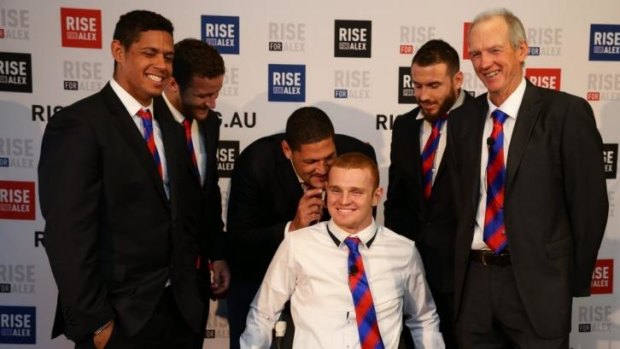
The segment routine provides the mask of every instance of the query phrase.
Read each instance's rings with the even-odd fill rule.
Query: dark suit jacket
[[[448,173],[447,157],[451,145],[447,144],[438,168],[430,199],[426,200],[423,195],[420,132],[424,119],[415,120],[421,108],[416,108],[411,111],[398,117],[395,121],[392,131],[388,189],[384,212],[385,226],[402,235],[414,240],[423,260],[429,286],[433,292],[453,292],[454,240],[456,229],[456,215],[451,184]],[[465,92],[464,104],[471,102],[473,98]],[[440,137],[447,137],[445,130]],[[450,118],[446,127],[450,126]]]
[[[284,134],[277,134],[256,140],[241,153],[236,162],[231,181],[227,223],[232,240],[231,257],[231,265],[234,277],[256,282],[258,287],[277,248],[283,239],[285,226],[295,216],[298,204],[303,192],[291,163],[284,155],[281,148],[281,142],[284,138]],[[341,154],[354,151],[361,152],[376,160],[373,146],[346,135],[335,135],[336,153]],[[330,219],[327,213],[322,219]]]
[[[162,134],[170,183],[170,199],[166,195],[154,162],[141,134],[120,100],[108,84],[101,91],[62,110],[51,119],[43,137],[39,171],[39,192],[42,213],[46,220],[45,233],[45,246],[59,291],[59,299],[53,337],[63,333],[72,340],[79,341],[87,337],[111,318],[130,335],[137,333],[150,317],[162,295],[167,279],[171,280],[175,298],[182,313],[192,328],[199,333],[203,304],[199,295],[195,265],[197,250],[195,228],[187,218],[184,198],[191,173],[186,158],[176,156],[184,145],[182,129],[170,121],[163,100],[157,98],[154,104],[154,117],[158,120]]]
[[[602,156],[602,141],[596,126],[592,109],[585,100],[565,93],[536,87],[528,82],[518,114],[507,157],[504,211],[506,231],[516,285],[533,328],[541,337],[558,337],[567,335],[570,330],[572,296],[589,296],[592,272],[607,221],[608,203]],[[477,98],[474,103],[459,109],[450,119],[449,140],[453,145],[450,157],[453,179],[457,189],[459,224],[456,240],[455,261],[455,292],[457,315],[464,285],[479,198],[481,152],[484,124],[488,109],[486,94]]]
[[[218,113],[210,110],[207,119],[199,122],[199,127],[204,138],[207,158],[205,179],[201,186],[200,192],[202,193],[202,213],[200,217],[199,234],[201,237],[201,254],[212,261],[226,259],[227,257],[227,249],[226,236],[224,230],[224,223],[222,219],[222,202],[219,184],[218,163],[217,150],[220,137],[220,121]]]
[[[197,123],[204,140],[206,159],[206,169],[204,181],[200,184],[194,174],[192,178],[192,189],[189,194],[188,201],[195,219],[198,223],[198,232],[201,260],[200,271],[203,277],[203,286],[206,296],[210,294],[210,274],[208,266],[208,260],[212,261],[226,259],[227,255],[227,245],[222,214],[221,194],[219,184],[217,149],[220,135],[220,124],[218,112],[210,110],[207,118]],[[186,147],[181,150],[181,156],[188,157],[187,161],[192,162]],[[178,122],[170,115],[172,122],[180,126]]]
[[[191,189],[187,196],[188,214],[192,215],[192,221],[198,222],[197,232],[199,245],[200,262],[199,274],[201,275],[200,284],[201,294],[205,302],[205,321],[209,311],[209,299],[211,295],[209,261],[223,260],[227,258],[227,243],[222,216],[221,194],[219,184],[217,149],[220,135],[220,124],[218,112],[210,110],[207,119],[197,122],[204,141],[206,160],[206,170],[203,182],[199,183],[196,176],[192,175]],[[181,151],[180,155],[187,158],[188,163],[192,163],[186,146]],[[171,122],[182,127],[171,114],[167,114]],[[167,107],[164,101],[163,106]]]

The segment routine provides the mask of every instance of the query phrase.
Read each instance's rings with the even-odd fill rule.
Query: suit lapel
[[[217,164],[215,157],[217,154],[217,145],[216,140],[220,137],[217,137],[217,133],[218,121],[217,123],[218,116],[216,112],[209,110],[209,114],[206,120],[198,122],[200,132],[203,138],[204,150],[206,158],[205,178],[202,183],[202,189],[206,196],[210,193],[207,192],[212,188],[206,183],[210,183],[213,180],[212,176],[219,170],[211,168]]]
[[[446,147],[444,148],[444,152],[438,166],[437,171],[435,175],[435,182],[442,176],[445,171],[447,159],[446,161],[446,151],[448,150],[446,137],[447,135],[447,129],[448,125],[446,123],[446,125],[443,132],[441,132],[440,137],[444,137],[444,141],[446,141]]]
[[[427,201],[424,197],[424,189],[422,179],[422,158],[421,154],[422,150],[420,142],[424,119],[414,119],[412,123],[412,129],[410,133],[412,135],[411,139],[410,150],[413,156],[412,157],[414,161],[412,161],[413,170],[412,172],[414,176],[415,187],[422,189],[416,191],[416,199],[420,208],[420,212],[419,213],[422,219],[427,216]],[[414,117],[420,114],[418,109],[418,113]]]
[[[107,84],[102,91],[106,102],[110,110],[110,114],[113,115],[113,119],[122,135],[126,140],[130,147],[130,151],[134,152],[140,162],[145,169],[150,179],[163,200],[166,201],[166,197],[163,186],[163,182],[157,170],[157,167],[142,135],[133,120],[120,100],[109,84]]]
[[[487,94],[486,94],[476,98],[474,108],[476,117],[475,122],[471,122],[471,129],[469,129],[465,132],[473,132],[475,142],[471,144],[472,148],[468,153],[471,157],[469,163],[472,164],[472,182],[478,185],[471,185],[469,189],[473,191],[470,196],[473,199],[471,203],[475,213],[477,211],[478,203],[480,196],[481,184],[481,150],[483,138],[487,136],[483,134],[488,110]],[[453,146],[461,146],[456,144]]]
[[[199,120],[198,125],[200,134],[202,135],[204,147],[205,147],[204,152],[206,159],[204,173],[204,180],[200,183],[203,193],[206,193],[209,189],[206,183],[209,183],[210,179],[210,172],[209,170],[212,163],[210,148],[210,143],[209,136],[207,133],[207,128],[205,122]],[[215,152],[212,153],[215,154]],[[200,140],[195,140],[198,141]]]
[[[527,82],[526,89],[519,109],[517,118],[511,139],[507,158],[506,173],[506,191],[509,191],[511,182],[512,182],[520,164],[525,150],[529,141],[535,124],[539,116],[539,112],[541,107],[541,99],[539,91],[531,83]]]
[[[170,201],[174,203],[179,191],[179,181],[176,179],[180,177],[178,162],[178,157],[179,151],[175,146],[180,139],[174,137],[175,131],[179,136],[182,131],[180,126],[173,118],[162,97],[156,97],[154,100],[154,116],[158,123],[162,136],[162,142],[164,143],[164,147],[170,188]],[[156,177],[161,184],[160,176],[156,173]],[[165,196],[162,184],[160,185],[161,191]]]

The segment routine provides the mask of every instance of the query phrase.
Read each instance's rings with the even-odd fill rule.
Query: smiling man
[[[241,343],[242,348],[267,348],[271,341],[271,329],[287,301],[291,299],[291,309],[296,328],[293,348],[363,348],[397,348],[403,322],[414,340],[416,348],[440,349],[444,347],[433,300],[425,280],[423,265],[413,242],[375,223],[372,212],[382,196],[383,188],[379,187],[379,175],[376,163],[365,155],[358,153],[349,153],[337,157],[330,170],[327,185],[327,207],[332,219],[287,235],[273,258],[260,289],[253,302]]]
[[[194,225],[190,223],[182,200],[191,189],[190,167],[186,158],[177,156],[185,147],[182,130],[173,120],[160,96],[171,75],[173,56],[173,27],[169,20],[154,12],[139,10],[122,15],[116,25],[111,46],[112,56],[115,62],[113,79],[99,92],[63,109],[51,119],[44,132],[39,167],[39,187],[41,210],[45,219],[45,247],[59,292],[53,336],[63,334],[76,343],[76,348],[191,348],[199,334],[204,305],[199,293],[195,263],[198,245]]]
[[[362,152],[375,159],[373,147],[350,136],[334,134],[334,128],[326,113],[316,107],[303,107],[293,112],[287,121],[286,132],[258,139],[247,147],[237,159],[231,182],[227,224],[232,239],[231,260],[232,280],[228,299],[231,348],[239,348],[239,337],[243,331],[250,304],[264,276],[268,266],[278,246],[285,236],[316,222],[330,219],[324,207],[323,195],[328,171],[337,155],[353,151]],[[289,347],[293,330],[289,323],[283,348]]]
[[[198,210],[199,223],[198,231],[200,246],[200,257],[199,268],[203,283],[210,286],[204,291],[205,305],[204,327],[208,318],[209,299],[221,296],[229,289],[230,273],[226,259],[227,246],[222,217],[222,201],[219,185],[217,149],[220,136],[220,121],[217,112],[213,111],[224,81],[225,68],[223,59],[216,49],[204,42],[196,39],[183,39],[174,46],[173,75],[165,89],[163,96],[174,118],[184,129],[187,146],[179,156],[188,156],[192,166],[196,187],[191,193],[197,194],[186,199],[187,206]],[[197,348],[202,348],[202,339],[197,342]]]
[[[500,9],[481,13],[473,21],[468,34],[469,51],[474,71],[489,91],[470,104],[455,111],[448,133],[450,143],[456,145],[449,154],[449,166],[454,179],[459,219],[455,245],[455,311],[457,315],[457,336],[460,348],[550,348],[567,349],[569,344],[572,298],[589,296],[593,270],[607,221],[608,203],[602,155],[603,147],[591,107],[584,99],[562,92],[536,87],[524,78],[524,68],[528,47],[524,27],[520,19],[508,10]]]
[[[441,322],[440,326],[447,348],[455,348],[453,311],[454,241],[456,226],[456,215],[447,162],[443,155],[450,146],[445,135],[450,119],[450,111],[474,100],[461,89],[463,75],[459,67],[459,55],[449,44],[441,40],[430,40],[418,49],[412,60],[411,75],[418,107],[398,117],[393,125],[390,157],[389,182],[385,207],[385,226],[415,241],[423,261],[429,285],[435,301]]]

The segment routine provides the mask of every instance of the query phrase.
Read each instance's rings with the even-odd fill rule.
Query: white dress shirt
[[[353,300],[348,283],[348,248],[343,242],[349,234],[330,221],[321,223],[287,234],[274,256],[259,290],[252,303],[247,320],[246,330],[240,338],[241,348],[270,348],[272,329],[286,303],[290,298],[292,315],[295,325],[294,348],[353,349],[360,348],[359,337]],[[374,222],[368,227],[355,235],[361,240],[359,251],[362,257],[377,316],[380,333],[386,348],[397,348],[403,323],[403,313],[417,349],[440,349],[444,347],[434,303],[426,282],[422,262],[413,242]],[[327,231],[328,226],[334,238]]]
[[[509,146],[521,103],[525,92],[526,84],[524,77],[517,88],[504,102],[501,106],[496,106],[487,98],[489,106],[484,127],[482,143],[481,144],[481,163],[480,171],[481,175],[480,188],[480,198],[476,219],[476,225],[474,229],[474,236],[472,242],[472,250],[491,250],[483,241],[484,220],[485,221],[487,189],[486,178],[486,169],[488,161],[488,151],[487,138],[491,135],[493,127],[493,122],[491,114],[495,109],[499,109],[508,116],[503,125],[504,140],[503,144],[504,166],[506,166],[509,152]]]
[[[193,120],[191,128],[191,135],[193,147],[194,154],[196,157],[197,165],[200,177],[200,181],[201,185],[204,183],[205,177],[207,157],[204,137],[200,130],[199,123],[195,120]],[[168,99],[164,92],[162,95],[174,118],[177,122],[183,126],[183,122],[185,118],[181,112],[175,108],[172,104]]]
[[[440,134],[438,147],[436,151],[433,163],[432,178],[432,183],[433,185],[436,177],[436,169],[437,169],[442,160],[446,145],[446,138],[444,135],[448,125],[449,117],[441,126],[440,131],[439,129]],[[424,148],[428,139],[431,135],[432,131],[432,123],[425,121],[420,129],[420,154],[424,153]],[[450,109],[449,112],[461,106],[465,99],[465,92],[461,89],[460,93],[457,99]],[[416,120],[424,119],[423,111],[421,109],[417,116]]]
[[[155,144],[159,155],[162,169],[162,176],[165,192],[168,198],[170,197],[170,193],[169,180],[167,168],[167,163],[165,155],[165,151],[162,134],[158,122],[155,118],[155,114],[152,99],[149,106],[143,106],[121,86],[114,79],[110,79],[110,86],[119,98],[134,122],[143,136],[145,132],[142,120],[137,114],[140,109],[147,109],[151,112],[153,119],[153,132]]]

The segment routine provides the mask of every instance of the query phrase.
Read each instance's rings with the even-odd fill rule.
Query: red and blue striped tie
[[[153,157],[159,174],[162,179],[163,177],[162,170],[162,166],[160,158],[155,142],[153,131],[153,120],[152,115],[149,109],[141,109],[136,113],[141,119],[143,124],[144,130],[144,139],[150,152]]]
[[[343,241],[349,249],[348,263],[349,271],[349,287],[351,291],[355,307],[357,324],[361,347],[363,349],[383,349],[384,345],[381,338],[378,326],[377,318],[369,285],[365,272],[362,257],[359,252],[358,246],[361,241],[356,237],[348,237]]]
[[[191,159],[192,165],[192,170],[195,176],[200,183],[200,174],[198,169],[196,156],[194,150],[192,138],[192,133],[191,131],[193,119],[185,118],[182,123],[184,127],[185,131],[185,135],[188,151]]]
[[[432,122],[432,128],[431,133],[425,144],[421,157],[422,163],[422,173],[423,177],[422,179],[424,192],[423,192],[425,199],[429,199],[431,195],[434,164],[434,161],[440,138],[440,131],[443,124],[446,121],[447,115],[439,118]]]
[[[493,128],[491,135],[487,142],[489,147],[486,173],[487,189],[487,194],[484,229],[484,241],[496,254],[500,253],[506,248],[508,243],[505,231],[503,208],[504,208],[505,177],[504,152],[503,148],[504,140],[503,125],[508,115],[497,109],[492,112]]]

